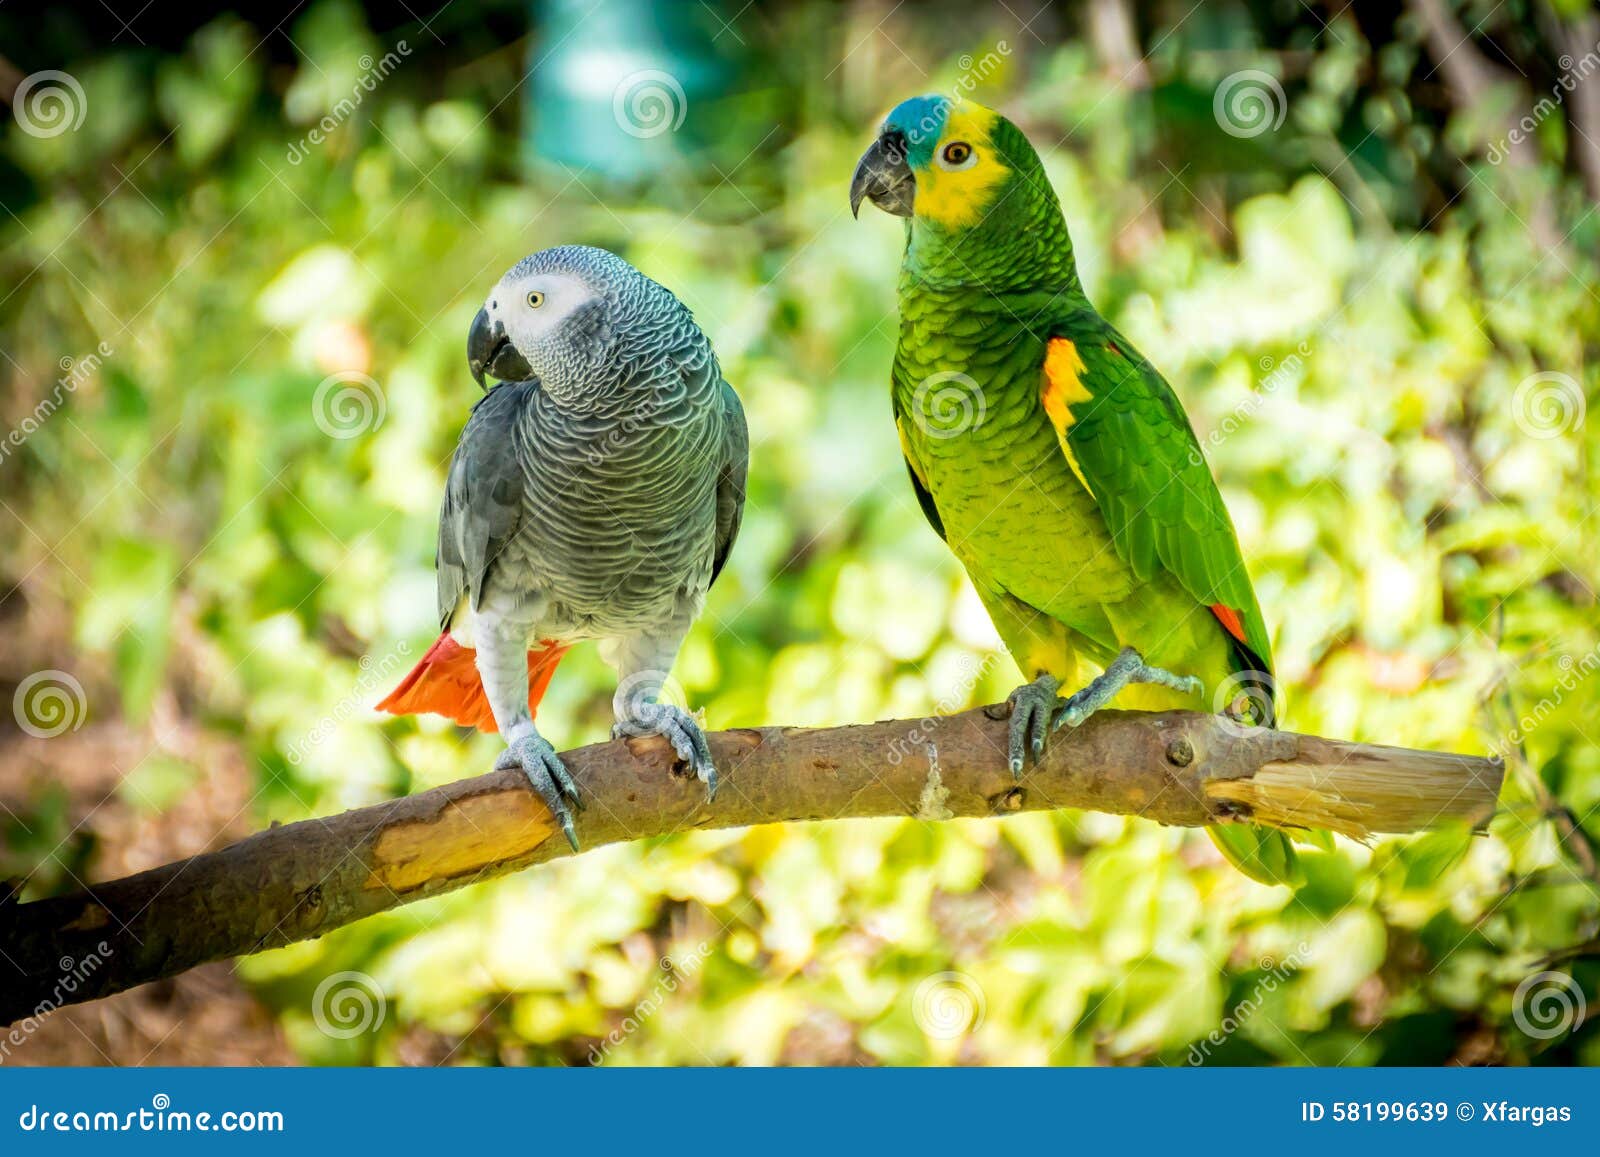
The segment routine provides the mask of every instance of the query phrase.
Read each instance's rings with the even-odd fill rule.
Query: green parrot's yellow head
[[[934,279],[1053,286],[1066,279],[1076,284],[1069,240],[1058,202],[1036,151],[1021,131],[1004,116],[975,102],[930,94],[901,102],[882,123],[876,139],[859,161],[850,187],[851,210],[858,213],[863,199],[908,221],[907,269]]]

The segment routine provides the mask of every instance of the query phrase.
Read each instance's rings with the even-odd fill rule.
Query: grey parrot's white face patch
[[[599,297],[583,280],[571,274],[556,272],[540,272],[518,277],[507,275],[491,294],[488,309],[492,321],[498,320],[514,347],[535,367],[547,360],[550,344],[561,341],[563,326],[574,314]]]

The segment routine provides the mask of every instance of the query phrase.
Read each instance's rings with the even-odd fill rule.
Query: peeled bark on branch
[[[714,733],[709,737],[723,785],[710,804],[700,783],[682,775],[666,742],[651,737],[592,745],[563,755],[587,797],[577,827],[585,848],[690,829],[853,817],[908,816],[937,820],[1069,807],[1139,816],[1170,825],[1193,826],[1250,819],[1282,826],[1329,828],[1357,837],[1453,824],[1481,825],[1493,811],[1504,772],[1498,760],[1358,744],[1245,727],[1225,718],[1192,713],[1101,712],[1073,732],[1058,734],[1044,761],[1015,783],[1006,766],[1004,706],[944,717],[825,729],[765,728]],[[0,900],[0,1023],[171,976],[204,963],[314,938],[364,917],[571,853],[545,806],[515,772],[494,772],[397,800],[263,831],[226,848],[60,897],[19,904]]]

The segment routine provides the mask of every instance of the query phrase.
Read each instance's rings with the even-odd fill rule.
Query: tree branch
[[[1006,710],[1002,705],[945,717],[825,729],[767,728],[713,733],[709,739],[723,782],[715,803],[707,803],[700,783],[683,776],[667,743],[653,737],[591,745],[563,755],[588,800],[577,827],[586,848],[691,829],[849,817],[912,816],[933,820],[1069,807],[1140,816],[1170,825],[1193,826],[1251,818],[1276,825],[1330,828],[1362,839],[1374,832],[1406,832],[1449,823],[1482,824],[1492,814],[1504,771],[1498,760],[1357,744],[1244,727],[1224,718],[1192,713],[1100,712],[1077,730],[1057,735],[1044,762],[1015,784],[1005,764]],[[394,801],[263,831],[234,845],[66,896],[21,904],[0,900],[0,974],[0,1023],[164,978],[205,963],[316,937],[367,916],[571,853],[545,806],[514,772],[495,772]]]

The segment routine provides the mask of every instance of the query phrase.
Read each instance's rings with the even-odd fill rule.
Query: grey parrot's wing
[[[451,461],[440,516],[436,565],[438,604],[441,627],[447,630],[464,594],[470,596],[470,606],[476,611],[488,576],[505,544],[515,535],[522,517],[525,477],[519,462],[518,442],[525,413],[540,385],[535,381],[501,384],[475,404]]]
[[[745,501],[749,454],[749,435],[743,408],[734,390],[724,380],[720,386],[724,410],[726,455],[717,482],[716,505],[716,539],[710,584],[714,584],[728,558],[740,528]]]

